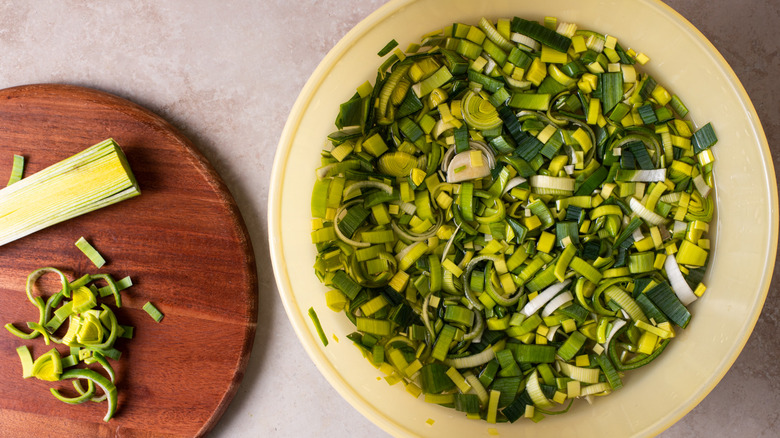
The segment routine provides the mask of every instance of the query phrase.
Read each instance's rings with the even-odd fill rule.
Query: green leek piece
[[[513,353],[508,349],[498,351],[496,354],[496,359],[500,366],[501,370],[499,373],[500,376],[518,376],[521,374],[521,370],[519,369],[518,364],[514,357]]]
[[[685,117],[688,113],[688,109],[680,99],[677,95],[673,95],[671,100],[670,105],[674,110],[680,117]]]
[[[694,153],[699,153],[713,146],[718,140],[711,123],[707,123],[699,129],[694,132],[691,142],[694,149]]]
[[[609,355],[609,358],[617,371],[626,371],[636,369],[646,365],[650,363],[662,353],[668,345],[671,339],[666,339],[660,342],[657,348],[650,355],[639,355],[626,361],[620,358],[618,351],[618,347],[622,335],[627,332],[629,326],[624,326],[615,333],[612,338],[607,350]]]
[[[28,346],[22,345],[16,349],[17,353],[20,358],[22,366],[22,375],[25,379],[33,376],[33,360],[30,352]]]
[[[518,362],[524,362],[537,364],[542,363],[555,363],[556,348],[554,346],[546,345],[531,345],[519,344],[514,351]]]
[[[123,152],[112,139],[108,139],[62,161],[25,178],[12,185],[0,190],[0,246],[52,225],[133,197],[140,194],[140,189],[133,175]]]
[[[93,274],[90,276],[92,280],[97,280],[101,279],[106,282],[109,289],[115,300],[116,307],[122,307],[122,301],[119,287],[111,275],[107,274]],[[98,294],[102,294],[98,288]]]
[[[470,309],[460,306],[454,305],[452,306],[445,306],[445,312],[443,318],[447,322],[460,324],[466,326],[473,326],[474,314]]]
[[[453,51],[442,48],[441,52],[443,56],[443,62],[454,76],[458,76],[463,74],[467,72],[469,65],[463,57]]]
[[[129,276],[127,276],[113,283],[117,291],[121,291],[126,289],[133,285],[132,280]],[[101,297],[105,297],[111,295],[114,293],[110,285],[99,287],[99,293]]]
[[[309,307],[308,314],[324,347],[328,345],[328,341],[327,337],[324,332],[319,319],[313,307]]]
[[[450,346],[450,344],[454,339],[456,331],[455,327],[445,324],[442,329],[437,339],[432,353],[432,357],[441,361],[443,361],[447,356]]]
[[[623,74],[620,72],[609,72],[599,75],[599,82],[596,90],[598,93],[593,92],[600,98],[603,110],[605,114],[613,110],[613,108],[623,99]]]
[[[608,382],[614,391],[624,386],[617,371],[610,360],[608,359],[606,355],[596,355],[598,356],[593,356],[593,360],[597,363],[604,373]]]
[[[575,357],[587,340],[587,338],[582,333],[578,331],[573,331],[569,336],[559,348],[557,353],[563,360],[568,361]]]
[[[423,392],[427,394],[438,394],[453,388],[455,385],[446,373],[448,368],[440,363],[431,363],[423,366],[420,370],[420,381]]]
[[[395,48],[398,46],[398,42],[394,39],[391,40],[376,54],[381,57],[384,56],[389,53]]]
[[[509,405],[516,397],[522,383],[522,378],[519,376],[512,376],[510,377],[502,377],[498,378],[493,382],[492,389],[499,392],[500,394],[498,402],[498,408],[503,408]]]
[[[24,156],[14,154],[13,164],[10,177],[7,185],[9,186],[21,180],[23,175],[24,168],[25,162]]]
[[[412,88],[419,99],[430,94],[433,90],[442,86],[452,79],[452,74],[446,66],[442,66],[435,73],[419,83],[413,85]]]
[[[333,285],[340,290],[350,299],[354,299],[360,291],[361,288],[360,285],[347,275],[345,271],[340,270],[336,272],[332,279]]]
[[[662,282],[646,292],[647,297],[665,314],[668,319],[681,328],[685,328],[691,320],[691,314],[678,298],[667,282]]]
[[[387,336],[391,334],[392,326],[389,320],[360,317],[358,317],[356,325],[358,330],[362,332],[379,336]]]
[[[101,343],[104,332],[102,323],[92,314],[86,314],[77,334],[76,339],[80,345],[90,346]]]
[[[79,360],[79,356],[72,354],[71,354],[62,358],[62,364],[63,368],[69,368],[74,366],[78,364]]]
[[[605,299],[606,298],[613,301],[624,310],[625,310],[632,320],[637,321],[649,322],[643,311],[641,309],[628,293],[616,285],[610,285],[604,292]]]
[[[541,25],[537,22],[523,19],[518,17],[514,17],[511,22],[511,31],[525,35],[559,52],[567,53],[571,44],[571,39]]]
[[[150,302],[146,302],[143,306],[143,310],[147,312],[156,322],[160,323],[165,316]]]
[[[475,394],[470,394],[456,393],[454,400],[454,408],[459,411],[464,412],[468,414],[479,414],[480,409],[479,404],[479,397]]]
[[[552,98],[551,94],[533,94],[517,93],[512,96],[508,104],[511,107],[516,109],[533,110],[546,111],[550,106],[551,98]]]
[[[99,252],[82,236],[75,243],[76,247],[80,249],[90,260],[94,265],[98,268],[102,267],[106,262],[105,260]]]
[[[499,91],[504,85],[502,81],[480,73],[473,70],[468,70],[468,79],[473,83],[481,85],[488,93],[495,93]]]

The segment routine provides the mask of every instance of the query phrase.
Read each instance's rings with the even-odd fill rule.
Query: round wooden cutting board
[[[123,357],[112,363],[117,373],[118,409],[113,419],[104,424],[107,403],[64,404],[49,394],[49,387],[59,388],[68,396],[75,395],[69,382],[45,382],[34,378],[24,379],[16,348],[27,344],[35,358],[49,350],[41,337],[26,342],[0,328],[0,436],[103,436],[107,437],[162,436],[200,436],[211,430],[227,407],[243,377],[255,336],[258,298],[257,272],[251,243],[235,201],[213,168],[191,143],[163,119],[131,102],[103,92],[68,85],[33,85],[0,90],[0,187],[4,186],[10,174],[14,153],[26,158],[26,177],[107,138],[113,138],[124,151],[143,194],[139,196],[53,226],[0,247],[0,326],[10,322],[27,331],[26,322],[38,320],[38,311],[24,296],[26,276],[36,268],[47,266],[61,268],[72,280],[86,273],[109,273],[118,279],[129,275],[135,284],[123,292],[123,306],[115,311],[120,324],[135,326],[134,338],[116,341]],[[83,235],[108,261],[98,270],[73,244]],[[150,300],[166,315],[158,324],[141,307]],[[68,348],[59,344],[60,353],[68,355]],[[114,309],[113,298],[102,300]]]

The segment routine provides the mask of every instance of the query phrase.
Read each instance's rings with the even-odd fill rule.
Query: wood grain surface
[[[30,175],[111,136],[122,147],[141,188],[142,195],[56,225],[0,247],[0,325],[10,322],[26,330],[25,321],[38,321],[37,309],[27,301],[24,290],[27,274],[38,267],[51,266],[64,270],[72,280],[86,273],[111,273],[116,279],[129,275],[135,284],[123,293],[123,306],[115,312],[120,323],[136,327],[133,340],[120,339],[115,346],[122,352],[121,360],[112,362],[117,373],[118,409],[112,421],[103,423],[107,403],[64,404],[50,395],[50,386],[72,395],[70,384],[24,379],[15,348],[27,344],[35,358],[49,350],[40,337],[26,342],[0,328],[0,436],[18,437],[35,436],[120,436],[202,436],[208,432],[226,409],[244,375],[256,330],[258,284],[254,255],[246,229],[235,202],[216,172],[190,142],[160,117],[131,102],[100,91],[73,86],[42,84],[0,90],[0,185],[9,178],[14,153],[26,157],[25,175]],[[107,264],[98,270],[74,245],[75,241],[83,235],[106,257]],[[162,323],[156,323],[141,308],[149,300],[166,315]],[[44,278],[42,294],[51,293]],[[60,352],[67,355],[67,347],[58,346]],[[112,298],[103,300],[114,308]]]

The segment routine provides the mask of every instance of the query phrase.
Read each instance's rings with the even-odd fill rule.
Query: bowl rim
[[[321,85],[338,60],[343,57],[362,35],[366,34],[375,26],[402,9],[413,4],[417,0],[391,0],[374,11],[347,32],[328,52],[318,65],[304,85],[291,110],[279,140],[271,174],[267,212],[269,249],[278,292],[288,317],[298,338],[307,354],[319,371],[336,391],[366,418],[385,431],[394,435],[404,434],[412,436],[416,434],[368,406],[359,394],[343,385],[343,380],[336,369],[327,360],[315,342],[304,342],[304,339],[314,340],[303,314],[292,301],[290,279],[286,269],[281,242],[281,206],[282,178],[299,125],[315,92]],[[703,33],[673,8],[659,0],[638,0],[648,6],[657,8],[692,34],[708,53],[713,56],[731,82],[747,113],[755,122],[751,125],[763,156],[763,171],[768,177],[766,182],[771,203],[767,255],[759,290],[750,312],[751,317],[742,336],[732,346],[717,375],[712,376],[689,403],[671,415],[654,423],[641,433],[654,435],[666,430],[692,410],[715,388],[732,366],[744,348],[757,323],[769,291],[777,254],[779,221],[777,180],[770,148],[762,125],[754,106],[742,83],[728,62]]]

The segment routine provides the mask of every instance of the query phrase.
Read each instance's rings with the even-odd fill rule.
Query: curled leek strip
[[[484,306],[474,295],[470,285],[470,279],[473,271],[479,263],[486,261],[494,261],[495,257],[486,255],[484,256],[479,256],[475,257],[467,264],[463,274],[464,282],[463,280],[464,292],[466,298],[473,308],[479,311],[483,310]]]
[[[480,337],[484,330],[484,319],[481,312],[477,311],[473,312],[475,316],[475,322],[473,326],[471,331],[467,333],[463,336],[463,341],[469,341],[474,340]]]
[[[431,325],[429,316],[428,311],[430,300],[433,294],[429,294],[424,298],[422,306],[422,310],[421,312],[424,325],[431,338],[435,338],[436,334]]]
[[[73,379],[86,379],[91,381],[102,389],[107,398],[108,402],[107,412],[103,419],[107,423],[113,416],[116,411],[117,405],[117,390],[114,384],[103,376],[93,370],[87,369],[71,369],[62,373],[61,378],[62,380]]]
[[[35,283],[40,277],[49,272],[57,274],[60,278],[60,282],[62,286],[60,292],[68,298],[70,295],[70,290],[69,283],[64,273],[59,269],[51,267],[46,267],[37,269],[30,274],[29,275],[26,282],[26,291],[28,299],[30,302],[37,306],[33,297],[33,291]]]
[[[50,388],[50,391],[53,396],[59,400],[65,403],[72,404],[80,404],[87,401],[91,399],[95,393],[95,385],[93,380],[88,380],[88,386],[86,390],[82,392],[78,396],[74,397],[66,397],[62,395],[56,388]],[[79,381],[75,380],[74,379],[74,383]]]
[[[351,206],[362,202],[362,200],[354,200],[343,205],[337,210],[333,222],[333,227],[336,234],[342,241],[354,247],[362,248],[366,248],[372,245],[368,242],[361,242],[353,240],[345,236],[341,231],[338,225],[338,222],[342,216],[345,210]]]
[[[490,276],[490,280],[485,282],[486,283],[485,290],[493,301],[502,306],[506,307],[510,307],[516,305],[524,294],[524,291],[522,287],[518,288],[518,289],[513,296],[507,298],[500,294],[495,288],[493,281],[494,272],[492,272]]]
[[[351,195],[353,191],[358,190],[365,188],[375,188],[383,190],[389,194],[393,194],[393,189],[390,185],[379,182],[373,181],[360,181],[352,184],[344,190],[343,195],[346,199]]]
[[[70,290],[68,281],[63,272],[58,269],[51,267],[46,267],[37,269],[28,275],[25,289],[28,300],[39,310],[39,320],[36,326],[44,326],[48,321],[51,309],[51,303],[55,296],[69,296]],[[50,272],[55,273],[60,277],[60,282],[62,286],[61,290],[48,299],[45,304],[41,296],[33,296],[34,286],[38,279],[45,274]],[[11,323],[7,323],[4,327],[11,333],[20,338],[25,339],[33,339],[40,335],[43,331],[33,329],[30,333],[26,333],[17,328]],[[49,338],[47,336],[47,346]]]
[[[445,365],[451,366],[458,369],[469,368],[485,364],[495,358],[495,352],[492,348],[488,347],[480,353],[473,355],[464,357],[448,359],[444,361]]]
[[[110,275],[106,274],[95,274],[90,276],[92,280],[101,279],[105,281],[115,300],[115,303],[118,308],[122,306],[122,301],[119,288],[117,284]]]
[[[395,221],[391,221],[391,226],[396,233],[403,238],[412,241],[422,241],[434,236],[443,223],[443,214],[437,210],[436,212],[437,218],[437,222],[427,231],[423,233],[413,233],[407,230],[406,230]]]

